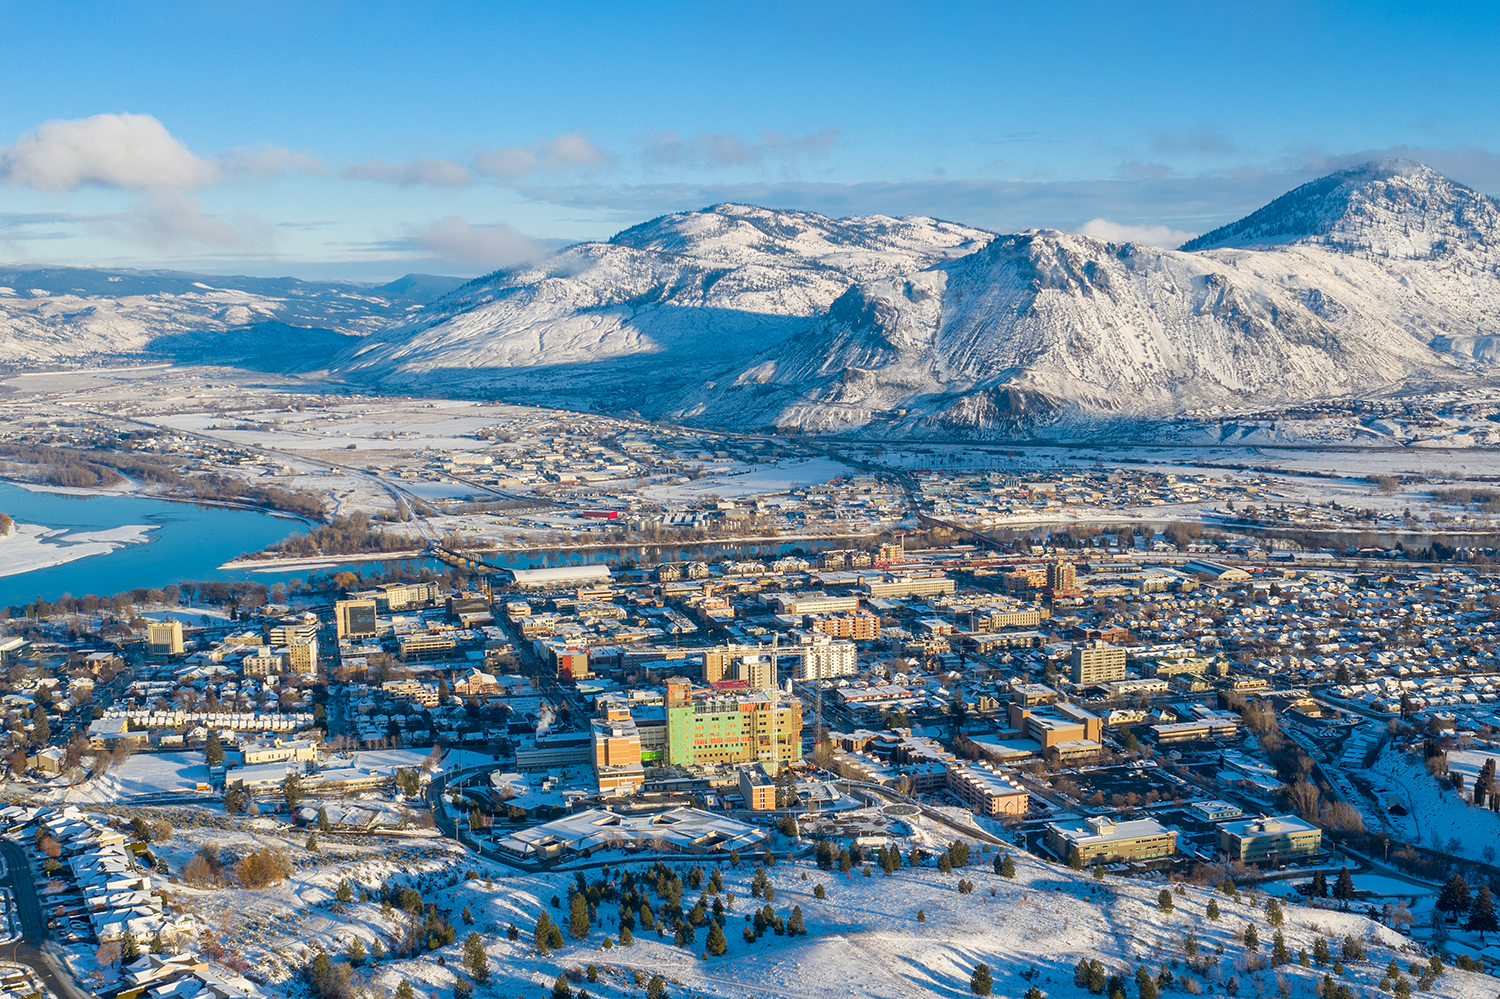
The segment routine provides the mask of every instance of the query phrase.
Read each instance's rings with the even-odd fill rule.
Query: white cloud
[[[1117,223],[1103,218],[1096,218],[1087,222],[1077,230],[1080,234],[1103,241],[1116,243],[1135,242],[1152,246],[1174,249],[1196,236],[1196,233],[1173,229],[1163,225],[1133,225]]]
[[[472,160],[473,169],[480,174],[511,180],[535,173],[555,172],[575,168],[604,166],[614,159],[581,133],[565,133],[550,139],[519,146],[498,148],[480,152]]]
[[[472,226],[457,216],[448,216],[413,234],[418,245],[442,260],[491,268],[500,267],[536,259],[546,254],[544,248],[505,223]]]
[[[262,252],[270,252],[272,245],[272,229],[263,219],[244,213],[225,216],[204,212],[196,198],[182,192],[168,189],[157,189],[143,193],[129,212],[100,219],[96,226],[118,236],[123,236],[157,248],[188,244]]]
[[[151,115],[139,114],[100,114],[86,118],[48,121],[7,147],[0,147],[0,178],[10,185],[62,192],[90,185],[136,190],[157,189],[193,190],[221,182],[226,174],[246,174],[257,177],[270,177],[292,172],[322,174],[323,166],[314,155],[269,144],[252,149],[237,148],[220,157],[196,155]]]
[[[136,114],[101,114],[82,119],[48,121],[0,152],[0,175],[12,186],[27,186],[44,190],[69,190],[88,184],[134,189],[161,187],[187,189],[205,186],[215,181],[218,172],[214,162],[194,155],[153,116]]]
[[[823,154],[835,144],[840,134],[835,128],[799,137],[776,131],[763,132],[758,141],[744,139],[736,133],[702,133],[689,140],[674,131],[650,131],[637,140],[646,159],[660,164],[730,166],[757,163],[772,157],[788,158]]]
[[[235,148],[218,158],[217,163],[224,172],[247,174],[256,177],[273,177],[295,172],[312,175],[323,175],[325,171],[322,162],[312,154],[274,145],[264,145],[254,149]]]
[[[472,183],[473,179],[468,169],[461,164],[449,159],[417,158],[401,163],[370,159],[343,169],[342,175],[347,179],[394,183],[403,187],[417,186],[458,187]]]

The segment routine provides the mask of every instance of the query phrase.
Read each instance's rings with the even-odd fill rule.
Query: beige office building
[[[185,650],[182,622],[175,620],[169,621],[153,622],[148,625],[147,634],[148,652],[153,655],[176,655],[183,654]]]
[[[1127,651],[1125,647],[1112,645],[1102,641],[1074,644],[1071,653],[1071,680],[1074,685],[1089,686],[1101,683],[1125,679]]]

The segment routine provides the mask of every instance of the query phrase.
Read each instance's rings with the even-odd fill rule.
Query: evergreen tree
[[[538,917],[534,933],[534,945],[537,953],[545,957],[550,953],[551,945],[551,932],[554,927],[547,911],[543,910]]]
[[[650,980],[647,985],[646,993],[647,999],[666,999],[667,994],[666,987],[666,982],[660,974],[656,974]]]
[[[471,932],[465,941],[463,953],[464,967],[477,982],[484,982],[488,980],[489,974],[489,962],[483,942],[477,932]]]
[[[396,989],[396,993],[397,999],[414,999],[415,991],[409,980],[403,979]]]
[[[1482,945],[1487,946],[1484,934],[1499,930],[1492,894],[1488,886],[1482,886],[1474,896],[1468,911],[1467,928],[1480,933]]]
[[[1013,879],[1016,875],[1016,869],[1014,861],[1007,853],[1002,859],[999,872],[1004,878]]]
[[[134,934],[127,929],[120,940],[120,962],[122,966],[132,963],[140,958],[141,952],[138,942]]]
[[[794,906],[788,921],[786,931],[788,936],[806,935],[807,931],[805,925],[803,913],[800,906]]]
[[[1254,953],[1258,951],[1259,945],[1259,939],[1258,934],[1253,924],[1247,923],[1242,936],[1243,941],[1247,951]]]
[[[1154,979],[1144,966],[1138,966],[1135,977],[1138,990],[1139,999],[1158,999],[1158,990]]]
[[[336,889],[335,896],[337,902],[344,905],[351,903],[353,900],[353,894],[352,887],[346,879],[341,879]]]
[[[210,730],[205,746],[205,762],[210,767],[220,766],[225,760],[225,753],[217,730]]]
[[[1355,897],[1355,890],[1350,872],[1347,867],[1341,867],[1333,892],[1333,897],[1343,902],[1346,910],[1350,901]]]
[[[298,804],[302,800],[304,793],[303,785],[298,774],[294,772],[287,774],[281,785],[283,797],[289,813],[295,810]]]
[[[1164,913],[1170,913],[1174,910],[1174,905],[1171,892],[1165,888],[1159,893],[1158,900],[1158,908]]]
[[[1282,926],[1284,922],[1284,914],[1279,902],[1274,898],[1267,900],[1266,909],[1267,921],[1274,927],[1278,928]]]
[[[989,996],[992,991],[993,983],[990,968],[986,963],[980,963],[975,969],[971,977],[971,989],[974,994],[981,996]]]
[[[1468,884],[1460,874],[1454,874],[1445,885],[1436,904],[1437,911],[1448,913],[1458,913],[1467,911],[1470,904],[1470,890]]]
[[[1274,935],[1272,961],[1273,966],[1278,966],[1290,963],[1290,954],[1287,948],[1283,934],[1279,931]]]
[[[588,913],[587,898],[580,892],[573,892],[570,902],[569,933],[575,940],[584,940],[588,935],[591,925]]]
[[[630,927],[622,924],[620,932],[620,940],[621,946],[629,947],[633,942],[633,934]]]
[[[363,965],[367,957],[367,953],[364,945],[360,939],[356,936],[350,945],[347,952],[350,965],[357,968]]]
[[[1031,986],[1024,995],[1024,999],[1045,999],[1045,995],[1041,990],[1034,986]]]
[[[1206,913],[1207,918],[1213,921],[1217,921],[1220,916],[1220,911],[1216,900],[1211,898],[1207,904]]]
[[[1313,950],[1313,960],[1319,967],[1327,964],[1331,958],[1331,953],[1326,939],[1320,936],[1315,939]]]
[[[310,834],[305,844],[305,849],[309,852],[318,852],[319,847],[315,832]]]
[[[555,980],[551,993],[552,999],[573,999],[573,994],[564,972],[560,972]]]
[[[723,956],[727,951],[728,947],[727,940],[719,923],[715,921],[711,923],[705,944],[705,952],[713,957]]]
[[[1328,891],[1325,874],[1322,870],[1314,871],[1310,892],[1310,897],[1321,898],[1327,897]]]

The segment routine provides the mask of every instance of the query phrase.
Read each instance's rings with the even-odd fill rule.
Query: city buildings
[[[1151,818],[1119,822],[1103,816],[1086,819],[1066,820],[1048,823],[1044,835],[1045,846],[1057,857],[1075,866],[1091,866],[1096,863],[1106,864],[1124,861],[1148,861],[1170,857],[1176,850],[1177,833]]]
[[[992,817],[1009,816],[1025,816],[1029,807],[1030,793],[1005,772],[985,763],[949,764],[946,771],[946,787],[975,813]]]
[[[762,763],[756,763],[740,768],[738,780],[739,792],[745,808],[754,811],[767,811],[777,808],[775,782]]]
[[[377,602],[373,599],[348,599],[335,602],[336,635],[339,639],[373,637],[378,633],[377,618]]]
[[[782,763],[801,759],[802,702],[798,699],[768,691],[728,692],[693,687],[686,678],[668,679],[665,704],[668,734],[668,761],[675,765],[759,762],[774,768]]]
[[[149,623],[147,630],[147,644],[148,652],[153,655],[182,655],[185,649],[182,623],[176,619]]]
[[[1294,815],[1264,816],[1225,822],[1219,826],[1220,846],[1225,856],[1232,860],[1247,864],[1278,864],[1315,856],[1321,852],[1322,830]]]
[[[1087,686],[1125,679],[1126,673],[1127,650],[1123,647],[1113,646],[1103,640],[1073,645],[1070,655],[1071,681],[1075,686]]]

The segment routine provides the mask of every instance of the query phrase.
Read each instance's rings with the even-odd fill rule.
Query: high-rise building
[[[593,760],[601,794],[634,794],[642,788],[644,778],[640,732],[630,713],[628,705],[620,701],[602,700],[600,704],[600,716],[592,721]]]
[[[809,635],[804,642],[789,650],[790,654],[799,655],[798,660],[793,672],[794,680],[814,680],[854,674],[857,670],[856,646],[850,641],[835,641],[825,635]]]
[[[348,599],[335,602],[335,614],[338,639],[372,637],[378,633],[375,599]]]
[[[760,762],[772,768],[801,758],[802,702],[774,691],[724,692],[711,689],[694,690],[687,679],[678,677],[666,681],[666,705],[669,764],[678,765]]]
[[[318,667],[318,650],[316,638],[305,641],[293,641],[286,646],[285,656],[288,673],[298,675],[316,675]]]
[[[1076,570],[1074,564],[1068,561],[1061,559],[1047,566],[1047,588],[1055,592],[1070,593],[1076,590]]]
[[[149,623],[147,631],[148,652],[153,655],[179,655],[185,651],[182,622],[175,620]]]
[[[1096,684],[1125,679],[1127,651],[1124,647],[1111,645],[1103,640],[1094,642],[1075,644],[1071,651],[1071,680],[1075,685],[1090,686]]]

